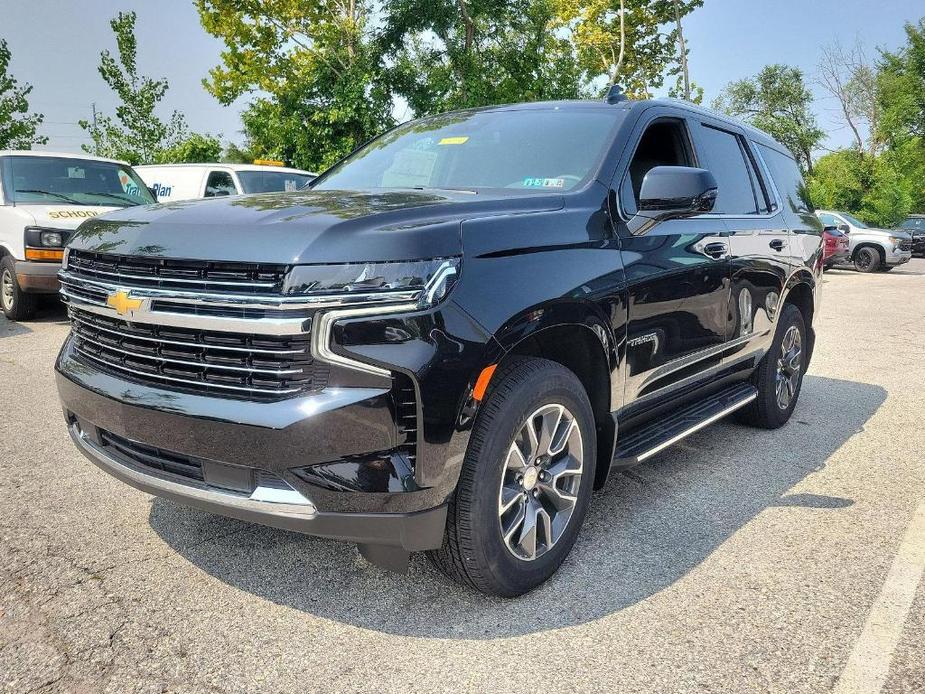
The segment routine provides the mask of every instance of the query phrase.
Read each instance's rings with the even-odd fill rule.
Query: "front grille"
[[[230,397],[274,399],[305,391],[322,389],[327,383],[327,366],[314,362],[309,349],[309,335],[272,336],[200,330],[130,322],[98,315],[70,305],[69,309],[76,352],[95,366],[141,382]]]
[[[67,273],[81,279],[100,281],[141,288],[156,288],[186,291],[230,292],[237,294],[273,294],[281,292],[284,278],[288,269],[288,265],[253,263],[202,261],[126,256],[77,250],[71,250],[68,257]]]
[[[96,431],[100,441],[114,456],[143,469],[168,475],[183,483],[198,483],[226,491],[232,491],[250,495],[258,487],[268,488],[288,491],[292,489],[291,485],[275,474],[266,470],[205,460],[126,439],[103,429],[97,428]]]
[[[912,250],[912,240],[904,240],[900,242],[899,247],[901,251],[908,251]]]
[[[192,458],[128,440],[104,430],[97,429],[99,437],[103,444],[112,448],[121,456],[142,467],[182,477],[192,481],[204,482],[204,478],[202,462]]]

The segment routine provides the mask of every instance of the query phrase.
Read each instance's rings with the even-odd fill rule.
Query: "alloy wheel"
[[[531,561],[548,552],[563,535],[576,506],[583,468],[583,446],[581,430],[574,415],[562,405],[550,404],[537,409],[526,419],[510,447],[504,465],[498,499],[498,512],[501,535],[508,550],[520,560]]]
[[[787,410],[795,394],[799,382],[802,365],[802,336],[797,326],[791,325],[784,334],[781,347],[781,355],[777,362],[776,385],[776,396],[778,407],[782,410]]]
[[[4,269],[0,278],[0,300],[4,309],[8,311],[12,310],[14,302],[14,280],[11,273],[8,269]]]

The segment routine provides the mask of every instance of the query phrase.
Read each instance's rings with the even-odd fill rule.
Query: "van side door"
[[[627,415],[632,416],[673,397],[698,381],[707,380],[721,364],[727,328],[726,311],[729,295],[728,239],[723,219],[707,215],[662,220],[639,235],[630,231],[631,222],[638,211],[640,189],[647,172],[657,166],[700,166],[690,133],[686,110],[659,107],[645,110],[629,139],[628,153],[619,167],[613,186],[620,201],[622,223],[618,227],[628,292],[628,317],[624,401],[629,409]]]
[[[727,317],[725,365],[731,365],[751,359],[760,359],[772,341],[778,306],[791,270],[789,230],[776,189],[743,130],[732,124],[703,118],[694,127],[695,138],[707,168],[714,172],[720,190],[714,209],[715,215],[723,220],[729,230],[731,285]]]

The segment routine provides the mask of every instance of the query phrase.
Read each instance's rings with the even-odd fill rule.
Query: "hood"
[[[460,192],[403,190],[367,191],[310,190],[291,193],[278,193],[178,202],[123,209],[83,224],[68,246],[73,248],[120,254],[204,260],[297,264],[405,260],[450,256],[461,254],[460,222],[473,217],[518,214],[562,208],[562,195],[477,195]]]
[[[859,234],[872,234],[880,236],[892,236],[911,240],[912,236],[907,232],[896,229],[865,228],[863,229],[858,229],[856,233]]]
[[[18,204],[15,209],[27,213],[34,221],[28,225],[66,230],[75,229],[83,222],[119,208],[111,206],[101,207],[94,206],[59,204],[42,205],[30,204]]]

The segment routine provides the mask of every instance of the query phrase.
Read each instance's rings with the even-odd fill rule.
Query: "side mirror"
[[[839,224],[837,228],[842,232],[846,234],[850,233],[850,229],[849,225],[845,224]]]
[[[158,193],[157,188],[153,187],[154,186],[150,186],[147,188],[157,202],[158,200]]]
[[[689,216],[712,211],[717,196],[717,182],[710,171],[698,168],[678,166],[656,166],[647,172],[643,180],[640,191],[639,212],[645,216],[661,220]]]

